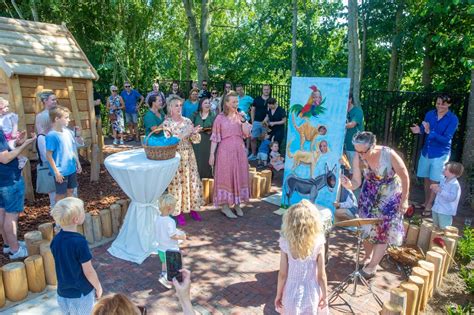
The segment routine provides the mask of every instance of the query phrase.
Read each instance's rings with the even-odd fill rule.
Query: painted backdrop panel
[[[283,186],[282,205],[289,206],[298,202],[303,198],[334,210],[333,203],[336,199],[340,166],[339,161],[342,155],[345,132],[345,126],[350,85],[350,78],[324,78],[292,77],[290,105],[288,120],[287,145]]]

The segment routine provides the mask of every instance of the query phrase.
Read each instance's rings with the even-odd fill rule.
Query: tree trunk
[[[185,46],[186,48],[186,69],[185,67],[186,74],[185,78],[187,81],[191,80],[191,73],[190,54],[190,35],[189,26],[186,32]]]
[[[393,36],[391,48],[391,57],[389,69],[389,76],[388,81],[387,90],[392,91],[396,89],[397,83],[398,73],[397,73],[399,53],[399,49],[401,41],[401,24],[403,12],[403,1],[399,1],[397,9],[395,19],[394,35]]]
[[[353,102],[355,106],[360,106],[360,75],[361,71],[360,48],[358,30],[358,7],[357,0],[349,0],[348,5],[348,40],[349,50],[348,75],[351,79],[351,87],[353,95]]]
[[[432,44],[431,42],[432,38],[432,34],[430,34],[426,37],[425,44],[425,52],[423,60],[422,82],[422,84],[425,90],[431,90],[432,78],[432,71],[434,60],[433,62],[432,51]]]
[[[297,66],[297,27],[298,11],[297,0],[293,0],[293,7],[292,14],[293,12],[292,29],[292,48],[291,67],[291,76],[296,76]]]
[[[191,40],[193,46],[196,63],[197,67],[198,75],[198,81],[208,80],[208,46],[209,32],[208,27],[209,23],[209,7],[208,0],[202,0],[201,5],[201,17],[200,32],[197,27],[197,22],[194,14],[192,11],[192,0],[183,0],[183,4],[185,9],[189,27]]]
[[[369,15],[369,10],[367,2],[364,6],[364,1],[362,1],[362,8],[363,8],[361,20],[362,26],[362,33],[361,54],[361,72],[360,76],[361,80],[362,81],[364,77],[365,65],[366,58],[367,42],[367,23]]]
[[[474,68],[471,71],[471,87],[470,92],[468,109],[466,125],[465,143],[464,144],[462,160],[464,167],[468,170],[474,166]]]

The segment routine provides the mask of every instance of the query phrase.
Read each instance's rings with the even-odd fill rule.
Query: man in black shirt
[[[263,121],[267,115],[268,107],[267,102],[270,96],[271,88],[269,84],[264,84],[262,88],[262,95],[255,98],[253,103],[251,107],[251,122],[253,126],[251,134],[251,155],[249,156],[249,160],[252,161],[257,159],[256,155],[257,151],[257,140],[260,135],[264,132]]]
[[[206,98],[211,98],[211,94],[208,90],[208,84],[207,80],[202,80],[201,84],[202,90],[200,90],[199,95],[199,99]]]
[[[103,103],[101,94],[96,91],[93,92],[94,104],[94,109],[96,117],[99,118],[101,115],[101,104]]]

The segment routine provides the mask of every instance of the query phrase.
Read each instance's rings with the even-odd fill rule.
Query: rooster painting
[[[290,112],[297,113],[301,118],[305,118],[316,117],[325,112],[326,108],[322,106],[326,99],[322,99],[321,91],[314,85],[309,87],[312,91],[310,96],[308,100],[304,106],[297,104],[293,105],[290,109]]]

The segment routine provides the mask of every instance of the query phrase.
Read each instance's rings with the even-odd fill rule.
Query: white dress
[[[318,308],[321,289],[318,282],[317,263],[318,254],[321,248],[325,243],[325,239],[322,234],[316,239],[313,253],[305,259],[294,259],[290,253],[288,241],[282,236],[279,241],[281,250],[288,255],[288,274],[283,293],[282,301],[283,307],[281,314],[298,315],[329,314],[327,308],[323,309]]]

